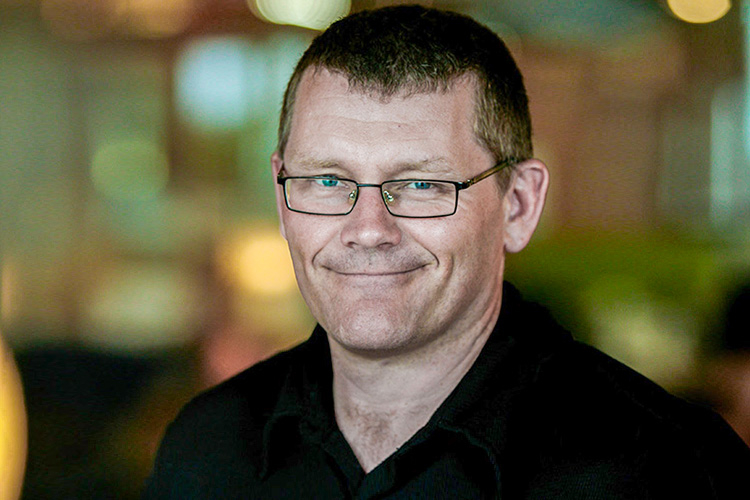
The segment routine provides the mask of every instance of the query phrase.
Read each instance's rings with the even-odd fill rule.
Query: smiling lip
[[[332,270],[335,272],[342,275],[363,276],[385,276],[405,274],[413,271],[419,268],[400,271],[388,271],[376,272],[370,271],[360,272],[342,271],[338,271]]]
[[[343,278],[379,279],[405,277],[430,266],[431,261],[423,257],[405,254],[395,255],[380,255],[350,254],[337,257],[325,256],[320,256],[316,266]]]
[[[349,287],[351,292],[356,294],[355,289],[362,290],[366,290],[368,295],[371,293],[378,293],[377,290],[392,290],[396,287],[406,286],[416,278],[416,273],[421,267],[402,271],[381,271],[375,272],[371,271],[357,272],[347,271],[341,272],[330,269],[333,273],[333,279],[337,281],[343,287]]]
[[[359,278],[365,279],[370,278],[374,279],[379,278],[390,278],[408,275],[423,268],[425,266],[421,265],[416,267],[402,270],[388,270],[378,271],[368,270],[364,271],[346,270],[338,270],[334,268],[326,268],[330,271],[336,274],[344,277]]]

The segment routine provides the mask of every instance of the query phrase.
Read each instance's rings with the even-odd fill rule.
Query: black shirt
[[[674,398],[646,379],[598,351],[574,341],[540,307],[522,301],[516,290],[506,285],[499,322],[472,368],[424,427],[369,474],[365,474],[334,420],[331,363],[326,333],[318,326],[306,343],[255,366],[193,400],[168,429],[144,499],[327,498],[540,498],[600,499],[623,498],[750,498],[746,476],[750,471],[750,451],[718,416]]]

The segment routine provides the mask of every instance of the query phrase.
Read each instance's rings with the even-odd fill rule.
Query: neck
[[[376,356],[352,352],[334,341],[330,341],[334,376],[333,380],[334,408],[338,425],[365,471],[369,472],[407,441],[426,424],[434,413],[455,388],[474,363],[491,333],[499,315],[500,301],[479,320],[450,340],[443,339],[438,345],[428,345],[405,354]]]

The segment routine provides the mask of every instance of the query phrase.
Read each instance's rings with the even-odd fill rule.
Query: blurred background
[[[308,336],[314,323],[298,293],[285,243],[277,231],[270,162],[283,88],[299,55],[319,30],[350,11],[405,2],[361,0],[0,0],[0,337],[0,485],[0,500],[17,499],[23,474],[23,499],[137,499],[165,425],[193,394]],[[718,409],[750,442],[750,242],[750,102],[748,98],[749,6],[725,0],[438,0],[418,2],[468,13],[503,35],[525,75],[535,128],[536,156],[548,163],[552,176],[551,192],[540,229],[527,250],[510,258],[508,278],[528,297],[544,303],[580,339],[602,349],[676,393]]]

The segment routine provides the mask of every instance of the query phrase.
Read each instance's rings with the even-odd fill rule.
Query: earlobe
[[[507,207],[505,222],[505,251],[509,253],[519,252],[527,245],[537,226],[544,206],[549,179],[548,171],[544,163],[535,159],[531,159],[516,165],[510,185],[506,193]]]
[[[276,202],[277,213],[279,222],[279,226],[282,237],[286,238],[284,219],[285,203],[284,198],[283,187],[276,182],[276,179],[283,165],[283,161],[278,151],[275,151],[271,157],[271,163],[273,180],[275,188]]]

